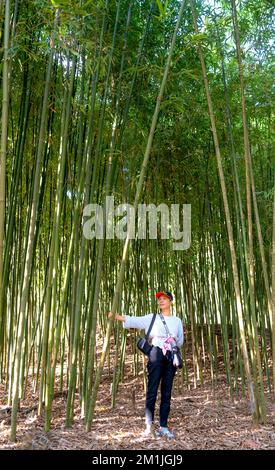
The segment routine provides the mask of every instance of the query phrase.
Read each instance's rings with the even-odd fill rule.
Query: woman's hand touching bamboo
[[[108,312],[108,318],[112,318],[114,316],[114,320],[120,321],[124,322],[122,321],[125,321],[125,319],[123,315],[115,314],[115,317],[113,313],[114,312],[109,311],[111,312]]]

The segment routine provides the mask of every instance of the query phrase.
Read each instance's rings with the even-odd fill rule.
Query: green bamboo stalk
[[[64,103],[64,127],[61,136],[57,180],[57,188],[55,204],[55,212],[52,233],[50,252],[50,261],[48,275],[48,280],[46,301],[43,334],[44,347],[43,349],[41,375],[40,402],[41,404],[43,393],[43,385],[44,371],[46,374],[45,400],[45,430],[46,432],[50,429],[51,407],[53,396],[53,390],[51,386],[51,360],[55,329],[57,304],[56,302],[57,290],[57,279],[59,251],[59,230],[62,207],[62,200],[64,196],[64,179],[65,167],[67,156],[67,144],[69,130],[69,126],[71,119],[71,106],[76,69],[76,59],[73,58],[70,72],[71,73],[69,87],[66,99]],[[50,319],[52,327],[50,342],[49,335]],[[51,309],[53,314],[51,319]]]
[[[86,403],[88,398],[91,394],[91,391],[93,383],[93,370],[95,346],[95,339],[97,312],[101,277],[105,239],[106,228],[104,223],[103,230],[104,238],[99,241],[98,254],[96,266],[96,280],[93,293],[92,318],[92,327],[91,342],[88,355],[89,355],[88,364],[88,377],[87,388],[85,392]],[[128,10],[124,42],[121,60],[119,77],[118,80],[118,87],[115,102],[114,120],[112,125],[112,129],[110,147],[110,152],[108,160],[106,182],[105,187],[105,191],[103,191],[103,195],[109,195],[113,178],[117,163],[117,158],[114,162],[114,155],[116,136],[117,132],[119,108],[121,92],[121,82],[124,65],[127,42],[127,37],[129,26],[132,3],[131,1]],[[114,30],[112,47],[110,60],[109,64],[111,65],[111,60],[115,44],[116,33],[120,9],[120,3],[118,3],[115,26]],[[103,207],[104,221],[107,208],[104,200]],[[113,390],[115,394],[116,387],[113,385]],[[108,73],[106,81],[108,82]],[[88,409],[86,405],[84,409]]]
[[[198,48],[198,52],[201,64],[202,71],[209,112],[217,162],[220,181],[221,185],[226,221],[232,265],[237,310],[242,347],[242,351],[248,386],[248,390],[250,399],[252,415],[254,420],[258,421],[259,417],[258,412],[258,404],[252,379],[246,342],[243,317],[243,311],[241,301],[239,278],[234,240],[230,214],[229,209],[227,193],[225,182],[220,150],[212,102],[209,87],[205,63],[201,46],[199,43]],[[196,34],[199,34],[195,9],[193,0],[190,0],[192,11],[194,27]]]
[[[117,7],[115,24],[113,34],[112,46],[110,51],[108,68],[105,81],[103,104],[100,117],[99,128],[96,151],[94,162],[91,185],[86,193],[86,205],[89,198],[93,198],[95,190],[101,146],[102,144],[102,136],[105,112],[106,105],[109,88],[109,81],[111,70],[112,60],[114,52],[119,18],[120,6],[120,0]],[[71,376],[68,396],[66,418],[66,425],[70,426],[72,422],[75,383],[76,377],[76,352],[79,342],[79,335],[80,315],[79,311],[81,302],[81,293],[79,296],[78,306],[76,306],[76,332],[75,332],[73,349],[74,353],[74,360],[71,367]],[[101,261],[102,259],[104,247],[104,239],[99,241],[99,252],[97,262],[97,273],[95,279],[94,303],[93,308],[93,316],[95,310],[94,306],[97,302],[97,293],[99,289],[101,267],[102,265]],[[87,248],[87,242],[82,234],[81,263],[79,282],[80,286],[84,280],[84,271],[82,264],[86,258]],[[78,289],[78,291],[82,292],[82,288]]]
[[[19,380],[21,368],[21,350],[23,339],[27,303],[29,295],[31,277],[30,275],[34,249],[34,235],[36,223],[38,200],[40,177],[40,171],[42,154],[44,146],[45,126],[48,108],[48,99],[54,51],[53,43],[52,45],[48,63],[42,109],[40,129],[39,139],[36,162],[34,181],[34,186],[30,220],[31,222],[27,237],[26,260],[22,273],[22,294],[20,299],[19,322],[18,327],[17,346],[15,364],[15,375],[13,387],[12,409],[11,428],[11,440],[15,442],[16,436],[17,416],[19,393]],[[57,9],[54,26],[53,38],[54,38],[58,20],[59,11]]]
[[[274,191],[273,212],[273,231],[272,252],[272,350],[273,366],[272,371],[273,369],[273,393],[275,396],[275,190]],[[274,187],[275,188],[275,184]]]
[[[9,52],[8,54],[9,46],[10,8],[10,0],[6,0],[5,5],[4,39],[3,73],[2,80],[2,107],[1,130],[0,164],[0,305],[2,305],[2,300],[4,288],[3,281],[3,258],[4,248],[5,226],[5,214],[6,192],[6,160],[8,140],[8,130],[9,122],[8,118],[9,102]],[[4,326],[3,323],[3,312],[1,306],[0,317],[0,358],[2,358],[3,333],[2,332]],[[2,366],[0,372],[0,378],[1,376],[1,372]]]
[[[244,139],[244,153],[246,173],[246,185],[247,207],[248,233],[248,248],[248,274],[250,301],[252,316],[251,322],[253,331],[253,345],[255,349],[255,360],[257,364],[257,368],[255,380],[258,382],[254,383],[255,389],[257,394],[258,392],[257,388],[259,387],[259,398],[258,402],[259,412],[259,419],[265,423],[266,417],[266,410],[262,372],[262,366],[258,340],[258,332],[256,315],[255,294],[254,254],[253,241],[252,209],[251,198],[251,178],[252,170],[247,119],[245,93],[245,89],[243,71],[243,67],[241,55],[240,38],[235,0],[231,0],[233,22],[235,37],[240,81],[240,85],[242,112]],[[257,206],[255,193],[254,196],[255,202],[254,207]]]

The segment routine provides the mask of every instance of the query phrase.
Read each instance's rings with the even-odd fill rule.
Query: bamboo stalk
[[[237,53],[237,58],[239,71],[242,113],[244,140],[244,153],[246,173],[246,185],[247,207],[248,233],[248,278],[249,284],[250,302],[252,315],[253,341],[253,345],[255,349],[255,370],[257,362],[257,370],[254,375],[256,375],[254,385],[257,394],[259,389],[259,396],[258,405],[259,409],[258,414],[259,414],[258,418],[265,423],[266,417],[266,410],[264,394],[264,390],[261,359],[258,341],[258,333],[255,303],[255,284],[254,261],[253,235],[252,216],[251,191],[251,178],[252,170],[247,119],[245,93],[245,89],[243,73],[243,67],[241,55],[240,40],[235,0],[231,0],[232,12],[235,36]]]
[[[258,404],[252,379],[246,342],[241,298],[238,269],[231,219],[229,208],[227,192],[222,164],[220,149],[212,103],[204,59],[201,47],[199,43],[198,48],[198,54],[200,59],[203,77],[209,112],[217,162],[220,181],[225,212],[229,243],[232,265],[237,311],[242,348],[242,351],[248,386],[248,390],[250,399],[252,416],[254,420],[258,421]],[[197,24],[197,19],[193,0],[190,0],[192,11],[195,32],[198,34],[199,32]]]
[[[23,340],[25,319],[26,315],[26,310],[29,293],[31,277],[30,274],[34,249],[34,235],[36,223],[38,200],[40,177],[41,158],[44,145],[45,125],[48,107],[48,99],[51,73],[54,51],[53,45],[51,48],[47,70],[43,101],[39,140],[35,172],[33,196],[30,219],[31,223],[28,234],[26,252],[26,262],[24,266],[22,280],[22,294],[20,300],[19,323],[18,327],[17,346],[15,364],[15,375],[13,387],[12,407],[11,430],[11,440],[15,442],[16,438],[17,415],[19,394],[19,378],[22,365],[21,360],[21,349]],[[59,12],[57,11],[54,26],[54,37],[57,26]]]
[[[274,190],[273,212],[273,231],[272,252],[272,347],[273,367],[273,393],[275,396],[275,192]]]
[[[2,106],[1,129],[0,165],[0,358],[2,358],[2,348],[3,342],[2,338],[3,334],[3,307],[2,309],[3,301],[4,286],[3,283],[3,258],[4,248],[5,226],[6,182],[6,160],[8,141],[8,133],[9,121],[8,117],[9,103],[9,79],[10,81],[9,72],[9,44],[10,10],[10,0],[6,0],[5,5],[4,37],[4,45],[3,69],[2,84]],[[1,377],[1,372],[2,366],[0,372]]]

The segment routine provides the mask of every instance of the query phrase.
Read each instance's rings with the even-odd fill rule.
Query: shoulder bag
[[[156,317],[156,312],[153,316],[148,330],[144,337],[141,337],[137,342],[137,348],[143,353],[148,356],[149,356],[152,346],[149,342],[148,339]]]

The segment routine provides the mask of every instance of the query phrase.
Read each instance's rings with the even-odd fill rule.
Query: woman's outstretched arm
[[[114,320],[121,321],[123,322],[123,327],[127,329],[130,328],[144,329],[147,330],[150,324],[152,318],[152,314],[150,314],[143,316],[138,316],[140,317],[125,315],[115,314]],[[108,316],[110,319],[113,315],[113,313],[112,312],[108,312]]]

